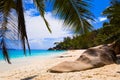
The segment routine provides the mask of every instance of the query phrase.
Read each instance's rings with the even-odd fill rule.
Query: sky
[[[54,43],[57,42],[63,41],[63,38],[68,36],[72,37],[73,35],[70,30],[65,28],[62,24],[62,20],[59,20],[52,16],[51,9],[51,7],[45,7],[47,8],[46,11],[45,16],[49,24],[52,31],[52,34],[48,32],[46,25],[45,25],[43,20],[40,16],[39,13],[36,8],[33,4],[33,0],[23,0],[25,13],[24,13],[25,15],[25,19],[27,28],[27,32],[28,36],[31,49],[47,49],[51,47],[55,46]],[[101,27],[103,22],[108,19],[104,16],[102,16],[102,11],[109,6],[109,0],[92,0],[92,6],[91,11],[95,16],[95,22],[92,23],[92,24],[94,27],[94,29],[97,29]]]

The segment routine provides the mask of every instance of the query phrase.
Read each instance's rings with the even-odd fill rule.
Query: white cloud
[[[95,20],[95,21],[91,23],[96,24],[101,23],[107,20],[107,17],[100,17],[102,16],[99,17],[93,20]]]
[[[98,19],[101,23],[102,22],[108,19],[105,17],[98,17]]]
[[[33,16],[37,13],[40,13],[35,9],[32,8],[26,11],[25,12],[27,16]]]
[[[31,47],[31,48],[38,49],[44,49],[46,48],[53,47],[53,43],[56,42],[62,41],[64,37],[71,36],[72,36],[72,32],[71,34],[68,30],[65,30],[63,29],[62,20],[55,19],[52,15],[51,13],[46,13],[45,16],[50,26],[50,28],[52,31],[52,33],[50,34],[43,20],[40,16],[30,16],[30,15],[32,11],[28,11],[25,17],[26,19],[27,32],[28,34],[29,40]]]
[[[33,0],[23,0],[24,2],[28,4],[28,3],[31,4],[33,3]]]

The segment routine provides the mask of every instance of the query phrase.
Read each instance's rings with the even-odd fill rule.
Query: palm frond
[[[8,61],[8,63],[11,63],[9,59],[9,57],[7,49],[8,49],[7,44],[9,43],[6,42],[6,38],[9,36],[6,34],[8,30],[8,22],[12,19],[8,16],[10,16],[11,10],[11,9],[15,7],[15,4],[13,0],[0,0],[0,15],[1,19],[0,22],[1,20],[0,31],[0,36],[1,42],[0,40],[1,45],[0,43],[0,48],[2,48],[2,52],[3,52],[4,59]]]
[[[50,34],[52,32],[50,28],[49,29],[49,25],[47,21],[47,19],[46,21],[44,14],[45,14],[44,10],[45,12],[45,1],[43,0],[34,0],[34,2],[40,13],[40,14],[44,21],[46,25],[48,30],[49,30]]]
[[[20,40],[24,51],[24,55],[26,52],[26,46],[28,46],[29,51],[30,53],[30,47],[28,41],[27,35],[26,32],[24,15],[23,10],[22,4],[22,0],[0,0],[0,18],[1,16],[0,20],[1,18],[0,23],[1,21],[0,30],[0,39],[1,45],[0,43],[0,48],[2,48],[3,56],[4,54],[4,59],[8,61],[9,64],[10,62],[8,52],[8,51],[10,44],[10,43],[6,41],[10,40],[9,41],[21,39]],[[26,44],[27,42],[27,45]]]
[[[26,45],[28,48],[30,52],[30,48],[26,31],[26,27],[25,23],[24,12],[23,7],[22,0],[0,0],[0,33],[0,41],[1,43],[0,48],[2,48],[4,57],[8,62],[9,64],[10,62],[8,53],[7,51],[9,42],[8,44],[6,41],[6,39],[11,39],[20,38],[21,43],[25,54],[26,52]],[[64,25],[70,26],[75,32],[83,33],[88,31],[92,29],[92,25],[90,24],[88,20],[94,21],[93,20],[93,16],[89,10],[89,6],[88,4],[89,0],[84,0],[86,1],[80,0],[51,0],[49,1],[54,2],[54,9],[53,13],[57,14],[57,17],[64,20]],[[34,2],[38,9],[40,13],[40,14],[45,22],[46,25],[49,31],[50,33],[51,31],[49,25],[46,19],[45,18],[44,13],[45,15],[45,0],[34,0]],[[19,34],[17,36],[17,38],[15,34]]]
[[[4,38],[2,38],[0,46],[1,44],[2,48],[2,52],[5,54],[3,54],[5,61],[6,59],[9,64],[11,64],[11,63],[9,59],[9,56],[7,50]]]
[[[7,29],[6,25],[7,27],[7,18],[5,16],[4,14],[3,19],[2,25],[0,29],[1,29],[0,34],[1,41],[0,46],[2,49],[3,54],[5,61],[6,59],[8,63],[11,63],[9,59],[9,58],[8,54],[5,40],[6,36],[5,35]]]
[[[113,3],[113,0],[111,5],[112,6],[110,6],[103,11],[103,15],[107,16],[109,20],[110,18],[110,21],[113,17],[116,18],[120,18],[119,14],[120,16],[120,8],[119,10],[120,6],[120,1],[119,0],[115,0]]]
[[[120,31],[119,27],[120,23],[120,0],[111,0],[111,5],[103,11],[103,14],[105,17],[106,15],[109,21],[109,23],[106,23],[108,24],[104,26],[111,27],[113,30],[114,28],[116,32],[113,32],[115,33],[111,35],[105,40],[108,41],[112,41],[113,40],[114,41],[120,38],[119,35],[120,37]]]
[[[19,34],[22,44],[22,45],[24,52],[25,56],[26,54],[26,44],[24,43],[27,43],[27,46],[29,50],[29,54],[30,52],[30,48],[27,35],[26,30],[25,20],[24,15],[23,7],[22,0],[17,0],[16,3],[17,15],[18,13],[17,17],[18,15],[18,30]]]
[[[93,21],[93,16],[91,12],[89,10],[89,6],[90,8],[89,4],[89,0],[51,0],[51,2],[54,2],[54,6],[53,10],[54,9],[53,13],[57,15],[58,18],[63,19],[64,23],[65,26],[69,26],[71,28],[76,32],[83,33],[87,31],[92,30],[92,26],[88,21],[88,20]],[[86,28],[86,29],[84,28],[85,26]]]

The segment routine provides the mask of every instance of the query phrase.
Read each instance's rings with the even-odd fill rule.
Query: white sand
[[[67,51],[67,52],[59,56],[53,57],[38,57],[30,58],[16,59],[12,60],[12,64],[11,65],[6,63],[7,62],[1,61],[0,62],[0,80],[120,80],[120,65],[114,64],[109,65],[99,68],[83,71],[76,72],[62,73],[53,73],[47,72],[48,69],[61,62],[66,61],[71,61],[77,59],[81,54],[84,50],[70,50],[72,51]],[[29,79],[26,79],[27,78]]]

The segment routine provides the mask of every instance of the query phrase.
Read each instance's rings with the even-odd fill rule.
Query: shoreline
[[[66,52],[63,52],[59,54],[45,55],[46,56],[42,55],[30,56],[28,56],[24,57],[26,56],[22,57],[14,58],[10,59],[10,60],[12,64],[8,64],[8,62],[4,60],[0,60],[0,73],[6,71],[4,72],[12,70],[12,68],[18,68],[20,66],[29,65],[32,63],[30,62],[35,62],[39,60],[44,60],[54,58],[54,57],[62,55],[66,53],[68,51],[64,51]]]
[[[68,50],[68,51],[63,53],[59,55],[57,55],[53,57],[45,57],[47,58],[43,57],[44,58],[37,57],[30,59],[32,58],[27,58],[14,60],[12,61],[12,65],[7,64],[4,60],[4,62],[0,62],[0,80],[78,80],[79,77],[79,80],[119,80],[120,78],[120,65],[115,64],[107,65],[103,67],[93,69],[82,71],[66,73],[53,73],[47,72],[48,69],[64,61],[73,61],[77,59],[85,50]]]
[[[20,50],[21,51],[20,54],[18,54],[18,56],[15,55],[15,56],[14,55],[9,55],[11,57],[10,59],[14,60],[13,59],[32,58],[32,57],[45,57],[46,56],[46,57],[49,57],[49,56],[55,56],[55,55],[58,55],[65,52],[67,52],[67,50],[56,50],[55,52],[54,50],[37,50],[37,51],[45,51],[45,52],[37,52],[37,54],[36,53],[35,54],[33,49],[31,50],[31,54],[30,54],[26,52],[26,56],[24,54],[22,50]],[[0,61],[4,61],[4,59],[3,56],[1,56],[2,55],[2,53],[0,53]],[[12,54],[17,54],[12,51],[10,52],[10,54],[12,53]],[[19,51],[19,49],[15,51]],[[50,53],[47,52],[47,51],[49,51]],[[47,52],[47,53],[46,52]],[[53,53],[52,53],[53,52]],[[21,53],[22,53],[22,54]],[[45,54],[44,53],[45,53]]]

